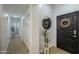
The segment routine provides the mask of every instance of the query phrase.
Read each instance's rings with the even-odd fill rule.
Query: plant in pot
[[[45,28],[43,32],[44,40],[44,52],[45,54],[49,54],[49,50],[48,43],[49,42],[48,39],[48,30],[46,29]]]
[[[44,29],[43,33],[44,41],[44,49],[43,50],[44,54],[49,54],[49,49],[48,45],[49,41],[48,39],[49,35],[48,34],[48,30],[51,26],[51,21],[49,17],[45,17],[47,18],[44,18],[42,24]]]

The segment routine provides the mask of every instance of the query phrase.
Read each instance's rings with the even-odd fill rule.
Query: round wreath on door
[[[69,27],[71,23],[69,19],[62,19],[60,22],[60,26],[63,28]]]

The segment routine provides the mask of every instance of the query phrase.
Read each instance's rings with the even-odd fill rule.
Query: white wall
[[[42,30],[43,32],[42,22],[43,18],[47,16],[49,16],[50,17],[52,22],[54,22],[53,17],[53,10],[51,5],[32,5],[30,9],[30,23],[31,27],[30,25],[31,28],[30,32],[31,31],[30,33],[32,33],[31,37],[32,36],[30,39],[30,49],[31,53],[41,53],[39,52],[43,51],[44,42],[43,37]],[[52,46],[50,45],[55,45],[55,40],[53,39],[57,39],[54,37],[57,37],[53,34],[56,32],[53,33],[54,30],[53,27],[55,24],[56,23],[52,23],[52,26],[50,30],[49,31],[49,45]]]
[[[45,19],[43,18],[47,16],[50,17],[51,21],[54,22],[53,17],[53,10],[51,5],[42,5],[40,6],[39,4],[40,12],[40,17],[39,15],[40,19],[39,18],[40,22],[39,28],[40,30],[38,31],[40,31],[39,35],[40,39],[39,43],[40,41],[40,52],[44,51],[43,50],[44,44],[44,40],[42,31],[44,30],[42,26],[42,20]],[[52,45],[54,45],[54,38],[55,40],[53,30],[54,26],[53,28],[54,24],[53,22],[52,25],[52,26],[49,30],[49,46]],[[51,42],[51,40],[52,40],[52,41]]]
[[[6,17],[2,16],[3,9],[3,5],[0,5],[0,47],[1,51],[5,51],[1,53],[5,53],[6,50],[8,46],[9,41],[9,37],[8,36],[9,34],[8,29],[9,31],[8,27],[9,23],[8,25],[8,19]]]
[[[2,18],[2,5],[0,3],[0,22]],[[1,49],[1,34],[0,35],[0,51]],[[0,28],[1,28],[1,21],[0,23]],[[0,29],[0,33],[1,33],[1,29]]]
[[[30,26],[29,21],[29,16],[23,18],[21,23],[22,25],[21,29],[22,27],[22,37],[21,35],[22,39],[20,39],[24,42],[28,49],[29,49],[29,39],[30,41],[29,36],[30,36],[29,31],[29,24]]]
[[[39,9],[38,5],[33,5],[32,8],[33,6],[32,11],[32,43],[33,53],[39,53]]]
[[[0,32],[1,36],[1,49],[3,52],[4,54],[6,50],[7,50],[9,42],[9,34],[10,36],[9,29],[9,25],[8,21],[9,23],[8,17],[4,17],[4,15],[1,20],[0,19],[1,25],[0,30],[1,28],[1,34]]]
[[[0,16],[2,16],[3,6],[4,5],[0,4]]]
[[[38,5],[30,5],[29,9],[30,15],[30,21],[29,19],[30,23],[30,33],[29,31],[30,35],[30,46],[29,44],[30,48],[30,53],[36,54],[39,53],[39,9]]]
[[[4,51],[1,53],[5,53],[6,49],[7,50],[9,42],[9,35],[10,37],[9,29],[9,25],[10,25],[9,21],[10,21],[9,17],[7,17],[3,16],[2,12],[3,14],[3,5],[0,4],[0,47],[1,51]]]

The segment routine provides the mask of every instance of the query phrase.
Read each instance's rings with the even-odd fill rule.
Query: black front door
[[[78,47],[77,49],[78,43],[77,44],[78,41],[78,31],[77,33],[78,29],[76,28],[78,28],[77,24],[78,26],[78,19],[77,15],[78,17],[78,12],[74,12],[72,13],[66,14],[58,16],[57,17],[57,47],[62,49],[70,53],[77,53],[77,51]]]

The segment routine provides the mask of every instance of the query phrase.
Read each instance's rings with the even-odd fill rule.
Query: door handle
[[[77,37],[77,34],[76,36],[77,32],[78,31],[74,30],[74,34],[73,37]]]
[[[77,37],[76,33],[75,35],[74,33],[73,37]]]
[[[74,35],[77,34],[75,29],[74,31]]]

